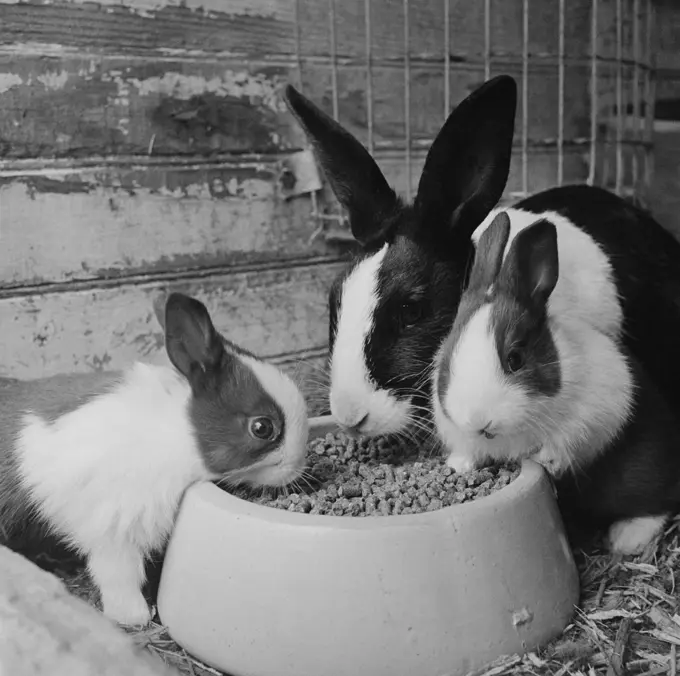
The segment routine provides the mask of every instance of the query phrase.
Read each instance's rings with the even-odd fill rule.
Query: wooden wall
[[[282,85],[290,80],[331,113],[335,83],[339,120],[366,143],[368,136],[365,0],[63,0],[0,0],[0,326],[0,375],[29,378],[60,372],[118,368],[135,358],[160,359],[163,341],[152,311],[153,299],[172,287],[204,299],[222,330],[231,338],[291,369],[303,359],[307,376],[324,362],[327,339],[326,288],[342,265],[343,250],[333,236],[309,239],[321,223],[314,215],[310,191],[320,187],[301,134],[277,95]],[[399,0],[371,0],[374,153],[390,181],[403,193],[416,185],[427,146],[445,118],[444,1],[410,0],[408,66],[405,61],[403,3]],[[536,57],[529,72],[528,139],[528,189],[534,192],[556,181],[558,0],[531,0],[529,49]],[[589,129],[590,0],[569,0],[567,8],[564,181],[583,181],[588,172],[585,138]],[[484,4],[479,0],[450,0],[450,109],[484,80]],[[492,74],[508,72],[521,78],[522,0],[491,0]],[[507,195],[522,190],[520,153],[522,109],[520,102],[517,148]],[[410,175],[405,160],[405,99],[408,93],[413,148]],[[326,188],[318,196],[321,210],[334,210]],[[329,20],[335,11],[335,41]]]
[[[680,239],[680,2],[676,0],[656,0],[658,38],[656,92],[655,146],[654,161],[654,180],[650,196],[650,207],[660,222]]]
[[[162,337],[151,307],[157,295],[174,288],[204,299],[221,329],[232,339],[290,369],[302,361],[322,365],[326,349],[326,288],[339,267],[339,252],[322,241],[308,243],[316,224],[310,219],[311,199],[289,199],[305,186],[291,186],[291,152],[301,148],[301,136],[278,97],[277,88],[291,76],[292,3],[196,0],[180,3],[167,0],[20,2],[0,1],[0,326],[0,374],[26,379],[66,371],[119,368],[135,358],[162,359]]]

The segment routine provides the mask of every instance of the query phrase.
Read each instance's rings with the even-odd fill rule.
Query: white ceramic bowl
[[[518,478],[505,488],[472,502],[418,515],[362,517],[307,515],[260,506],[239,499],[208,483],[195,485],[185,495],[166,556],[158,596],[159,615],[174,639],[195,657],[234,676],[459,676],[504,654],[527,651],[559,634],[570,620],[579,592],[577,573],[548,477],[537,463],[526,461]],[[335,426],[324,417],[311,422],[311,436],[319,436]]]

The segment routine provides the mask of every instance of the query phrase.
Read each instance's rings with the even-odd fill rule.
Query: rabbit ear
[[[171,362],[191,382],[196,374],[214,369],[220,364],[225,354],[225,350],[221,337],[214,327],[206,307],[199,301],[186,295],[174,292],[169,295],[165,309],[165,331],[167,352]]]
[[[514,239],[504,263],[498,279],[498,284],[522,301],[539,309],[543,309],[555,287],[559,276],[559,263],[556,226],[548,220],[541,219],[518,233]]]
[[[419,185],[415,204],[421,215],[420,222],[426,227],[444,229],[447,239],[451,234],[459,241],[468,241],[476,228],[499,201],[506,186],[511,160],[516,111],[517,87],[514,79],[506,74],[489,80],[461,102],[449,116],[433,143],[428,153]]]
[[[313,146],[317,157],[338,200],[348,211],[353,236],[363,246],[383,238],[392,221],[391,217],[400,206],[398,198],[387,182],[378,166],[363,145],[338,123],[295,89],[291,84],[284,89],[284,101],[302,127]]]
[[[510,220],[507,212],[500,212],[482,234],[478,242],[469,281],[468,288],[473,289],[486,290],[493,284],[497,277],[503,261],[503,257],[510,233]]]

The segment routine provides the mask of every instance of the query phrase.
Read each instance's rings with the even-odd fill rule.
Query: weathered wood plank
[[[334,256],[339,252],[320,238],[309,242],[317,223],[311,216],[312,206],[308,196],[285,200],[279,195],[278,180],[280,168],[277,162],[243,161],[218,165],[108,167],[0,177],[0,227],[3,235],[0,250],[0,288],[167,272],[315,256]],[[556,179],[557,159],[553,149],[530,152],[529,190],[547,189]],[[378,152],[378,162],[398,192],[405,194],[408,181],[403,151]],[[583,147],[565,151],[565,179],[570,182],[583,181],[587,175]],[[507,194],[521,190],[521,154],[515,152]],[[424,158],[424,151],[414,151],[410,179],[412,190],[416,189]]]
[[[663,224],[680,240],[680,49],[680,6],[676,0],[658,0],[655,4],[656,8],[657,42],[657,59],[658,69],[655,83],[657,100],[655,132],[654,137],[654,178],[649,195],[651,209]]]
[[[663,129],[656,132],[654,136],[655,149],[654,158],[654,178],[649,193],[649,199],[651,210],[661,223],[680,240],[680,121],[666,123],[659,126]]]
[[[69,157],[120,155],[168,156],[173,155],[212,155],[231,152],[270,153],[303,146],[305,138],[287,111],[278,93],[285,82],[295,80],[293,67],[245,64],[241,61],[166,61],[135,58],[89,57],[48,58],[0,54],[0,154],[6,158]],[[403,73],[397,67],[377,66],[372,71],[373,137],[377,144],[403,141],[405,134],[405,86]],[[443,67],[415,62],[411,67],[410,87],[412,139],[433,139],[445,120]],[[552,66],[532,69],[528,82],[531,103],[529,114],[529,139],[539,141],[557,137],[558,98],[558,71]],[[364,143],[368,135],[366,70],[363,66],[340,64],[337,69],[339,119]],[[588,100],[582,95],[588,86],[589,71],[585,66],[566,69],[564,137],[568,140],[588,134]],[[302,90],[330,114],[333,110],[333,81],[330,66],[306,64],[302,74]],[[451,108],[484,81],[482,65],[454,64],[450,75]],[[521,66],[516,62],[495,63],[493,73],[506,72],[521,80]],[[520,101],[518,133],[522,114]]]
[[[228,273],[190,280],[180,279],[165,284],[154,282],[114,287],[0,298],[0,324],[3,328],[3,339],[0,348],[0,376],[30,378],[62,372],[81,372],[96,369],[111,370],[121,368],[135,359],[157,359],[163,348],[162,335],[153,311],[153,302],[158,294],[171,290],[177,290],[194,295],[204,301],[212,314],[216,325],[231,339],[264,357],[322,348],[327,344],[327,293],[330,283],[343,263],[252,270],[248,272]]]
[[[656,64],[659,69],[680,69],[680,52],[678,48],[678,41],[680,37],[680,9],[676,0],[655,0],[656,18]]]
[[[333,254],[322,241],[308,242],[316,225],[310,220],[310,199],[284,199],[278,182],[283,168],[277,159],[270,161],[237,161],[216,165],[105,167],[67,171],[44,172],[0,178],[0,226],[2,233],[0,252],[0,287],[184,269],[203,266],[245,264],[249,262]]]
[[[169,0],[101,0],[89,2],[60,0],[44,3],[3,0],[0,4],[0,45],[40,43],[100,52],[149,54],[188,53],[218,53],[254,56],[294,55],[296,51],[295,19],[299,24],[299,56],[328,56],[330,52],[330,3],[307,0],[300,1],[296,18],[296,0],[255,0],[249,1],[192,0],[180,3]],[[433,3],[429,0],[411,0],[409,7],[409,47],[413,55],[442,58],[444,51],[444,2]],[[450,4],[451,54],[462,60],[481,55],[484,44],[484,4],[476,0],[452,0]],[[377,59],[400,59],[404,53],[404,23],[403,4],[388,0],[373,0],[371,4],[372,56]],[[335,4],[336,44],[338,57],[354,58],[365,53],[365,0],[344,0]],[[493,0],[491,10],[492,48],[495,55],[521,54],[522,36],[522,0]],[[532,3],[529,30],[532,54],[556,54],[557,48],[556,9],[552,0]],[[590,0],[573,0],[566,4],[567,50],[569,55],[588,55]]]
[[[339,251],[319,238],[309,242],[316,225],[309,196],[284,200],[278,186],[281,166],[275,161],[241,161],[217,165],[173,166],[121,166],[26,173],[0,178],[0,288],[176,271],[206,267],[336,255]],[[553,149],[530,152],[530,190],[546,189],[556,180],[557,160]],[[378,161],[389,180],[402,195],[409,184],[403,151],[377,152]],[[582,147],[565,151],[565,177],[567,181],[585,180],[587,173]],[[515,153],[507,194],[521,190],[521,155]],[[413,151],[411,187],[416,188],[425,156],[423,151]]]
[[[300,145],[302,137],[278,95],[279,86],[290,78],[290,69],[274,65],[249,65],[240,60],[184,61],[112,58],[93,56],[44,57],[0,54],[0,156],[15,158],[43,156],[66,157],[121,154],[160,156],[183,154],[207,155],[230,152],[265,153]]]

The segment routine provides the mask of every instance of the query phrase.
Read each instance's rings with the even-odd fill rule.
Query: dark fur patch
[[[629,356],[636,387],[633,403],[633,414],[615,441],[594,463],[575,474],[565,475],[556,482],[560,507],[569,530],[581,536],[590,536],[593,530],[606,527],[621,519],[677,513],[680,509],[680,421],[640,363]]]
[[[30,393],[25,405],[31,411],[43,419],[51,422],[66,414],[82,407],[97,397],[109,392],[120,383],[123,376],[122,372],[99,372],[79,374],[60,374],[53,377],[37,381],[26,381],[26,386]]]
[[[461,246],[453,250],[434,248],[418,237],[419,227],[417,214],[412,209],[405,209],[397,230],[391,241],[379,270],[377,287],[378,301],[374,312],[372,329],[366,339],[364,349],[367,367],[372,380],[381,387],[389,389],[396,396],[406,398],[415,396],[414,404],[426,405],[429,397],[430,381],[428,374],[433,357],[451,327],[466,279],[467,268],[466,261],[472,252],[472,244]],[[451,263],[461,259],[463,263]]]
[[[500,363],[506,376],[513,382],[519,384],[529,395],[555,396],[561,390],[561,371],[557,349],[547,322],[546,312],[540,312],[528,307],[523,307],[513,299],[503,294],[497,294],[492,305],[490,322],[493,327],[496,347]],[[523,367],[513,373],[508,365],[508,353],[517,346],[521,346],[524,362]]]
[[[513,382],[522,385],[527,394],[553,396],[561,389],[561,371],[557,350],[548,324],[547,303],[559,279],[559,261],[556,227],[546,219],[540,219],[519,232],[511,243],[504,261],[494,282],[490,321],[493,328],[498,358],[506,377]]]
[[[438,390],[438,397],[445,415],[448,415],[447,410],[444,404],[444,399],[449,385],[451,374],[451,361],[453,357],[454,350],[459,341],[463,331],[476,311],[480,309],[488,301],[486,292],[483,296],[477,295],[465,294],[459,306],[453,326],[443,346],[443,356],[439,371],[437,384]]]
[[[190,413],[198,442],[207,466],[211,471],[221,475],[250,466],[280,446],[286,432],[286,424],[283,411],[264,389],[254,373],[237,355],[245,352],[240,349],[232,350],[231,344],[224,340],[228,346],[218,369],[213,372],[206,373],[199,387],[194,387],[194,397],[191,402]],[[253,438],[248,431],[249,419],[261,416],[270,418],[280,434],[274,441],[265,441]]]
[[[680,336],[680,243],[646,212],[605,190],[594,187],[580,185],[556,188],[540,193],[520,202],[515,206],[536,213],[552,210],[568,218],[600,244],[610,260],[624,315],[623,330],[623,342],[656,384],[675,412],[680,412],[680,361],[675,344],[668,336]]]

